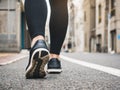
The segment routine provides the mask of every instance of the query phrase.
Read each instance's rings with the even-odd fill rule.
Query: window
[[[111,16],[115,16],[115,0],[111,0]]]
[[[84,12],[84,21],[86,21],[86,12]]]
[[[114,8],[115,6],[115,0],[111,0],[111,8]]]
[[[101,23],[102,19],[101,13],[102,15],[101,11],[102,13],[101,4],[100,4],[98,8],[99,12],[98,10],[99,15],[98,13],[99,17],[98,15],[98,22]]]

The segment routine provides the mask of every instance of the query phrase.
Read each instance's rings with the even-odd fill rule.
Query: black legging
[[[51,40],[50,47],[50,53],[56,54],[60,54],[60,52],[63,42],[64,41],[67,29],[68,21],[68,13],[67,4],[67,0],[49,0],[51,8],[51,12],[50,23],[50,42]],[[45,28],[47,13],[47,7],[46,0],[25,0],[25,13],[26,15],[27,23],[29,30],[31,38],[32,39],[37,36],[40,35],[45,36]]]

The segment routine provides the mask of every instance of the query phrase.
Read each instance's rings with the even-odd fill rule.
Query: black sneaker
[[[47,63],[49,59],[49,52],[46,44],[44,40],[38,40],[32,48],[31,48],[29,57],[29,61],[28,65],[26,69],[26,77],[27,79],[32,78],[44,78],[46,76],[46,72],[45,72],[44,68]]]
[[[62,71],[60,59],[59,61],[57,58],[53,58],[49,60],[47,67],[47,72],[50,73],[61,73]]]

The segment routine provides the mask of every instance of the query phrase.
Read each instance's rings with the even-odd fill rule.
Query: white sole
[[[34,60],[33,59],[33,58],[37,51],[38,53],[39,51],[39,57],[38,57],[41,61],[42,59],[42,63],[40,67],[40,71],[45,72],[44,67],[45,69],[45,66],[47,63],[49,59],[49,52],[48,50],[43,48],[38,48],[40,49],[36,49],[33,53],[30,61],[31,61],[29,66],[26,71],[26,76],[29,75],[33,76],[30,74],[33,73],[34,70],[32,70],[36,67],[36,63],[38,63]],[[42,57],[41,56],[41,52],[44,51],[48,53],[48,55],[46,55]]]
[[[62,69],[47,69],[47,72],[50,73],[61,73],[62,71]]]

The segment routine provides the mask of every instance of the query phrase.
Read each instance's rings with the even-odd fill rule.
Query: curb
[[[0,66],[2,66],[13,63],[14,62],[18,61],[24,58],[28,57],[28,55],[24,55],[23,57],[23,55],[17,58],[13,59],[12,60],[1,63],[0,62]]]
[[[16,54],[12,53],[14,54],[11,53],[11,55],[6,56],[5,57],[3,53],[3,57],[0,57],[0,66],[2,66],[13,63],[20,60],[28,57],[29,55],[29,51],[25,49],[23,49],[23,51],[22,49],[20,53],[14,53]],[[1,54],[1,56],[2,56],[2,55]]]

